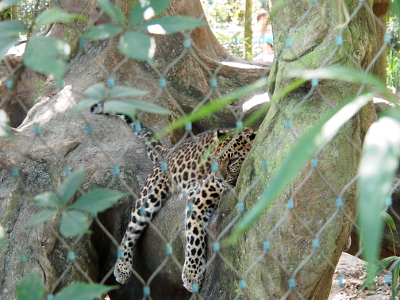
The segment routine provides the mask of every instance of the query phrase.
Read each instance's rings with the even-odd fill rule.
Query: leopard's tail
[[[157,163],[161,161],[165,160],[167,154],[169,150],[162,145],[159,140],[155,138],[155,135],[153,131],[138,121],[134,121],[128,116],[124,114],[113,114],[125,122],[135,133],[139,138],[143,140],[146,146],[146,150],[149,158],[153,163]],[[91,112],[95,114],[113,115],[104,110],[104,103],[100,102],[91,107]]]

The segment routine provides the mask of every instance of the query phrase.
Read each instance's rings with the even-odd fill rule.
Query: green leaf
[[[97,26],[91,27],[83,36],[83,38],[89,39],[95,41],[96,41],[112,37],[117,35],[123,31],[123,27],[113,24],[107,23],[105,24],[101,24]]]
[[[7,114],[4,110],[0,109],[0,137],[4,136],[7,137],[12,138],[12,136],[9,124],[9,119]]]
[[[84,99],[70,109],[69,112],[70,115],[73,115],[87,109],[87,108],[91,107],[95,104],[99,102],[99,100],[95,99]]]
[[[74,195],[78,190],[83,181],[84,175],[84,168],[82,167],[66,177],[58,190],[58,193],[62,200],[63,204],[67,204],[68,202]]]
[[[19,21],[11,20],[7,20],[5,21],[1,21],[0,24],[0,60],[4,57],[12,46],[16,44],[20,41],[20,34],[25,34],[25,29]]]
[[[246,213],[241,221],[235,226],[231,235],[223,244],[233,244],[244,232],[248,230],[251,226],[260,216],[274,201],[284,190],[293,179],[297,176],[299,172],[315,153],[317,150],[334,137],[342,125],[344,124],[352,117],[366,104],[370,101],[375,94],[368,93],[348,100],[342,103],[335,108],[331,110],[314,125],[297,143],[279,169],[269,182],[268,187],[262,193],[258,202]]]
[[[87,233],[90,223],[89,219],[86,213],[76,210],[66,210],[62,212],[60,228],[60,232],[62,236],[67,238],[76,236],[82,234]]]
[[[49,221],[50,219],[57,211],[56,209],[45,209],[36,214],[32,217],[28,225],[32,227],[40,225]]]
[[[97,0],[97,2],[100,8],[110,17],[118,22],[119,24],[123,26],[125,22],[125,17],[122,11],[112,3],[109,1],[101,0]]]
[[[101,212],[111,207],[120,199],[128,195],[127,193],[123,193],[118,191],[106,189],[94,189],[82,196],[68,208],[72,208],[82,210],[87,212],[94,213]]]
[[[123,86],[113,86],[110,90],[108,96],[109,94],[109,98],[113,98],[130,97],[134,97],[143,96],[147,94],[147,92],[142,90],[137,89]]]
[[[306,79],[326,79],[342,81],[354,83],[368,84],[379,90],[379,92],[386,96],[388,100],[396,104],[397,104],[397,99],[390,93],[386,87],[385,83],[377,77],[372,74],[370,74],[347,67],[340,66],[336,65],[326,67],[312,70],[294,70],[289,73],[288,77],[300,77]]]
[[[37,195],[34,199],[34,203],[39,206],[46,207],[57,207],[61,205],[62,204],[59,198],[52,192],[46,192],[39,195]]]
[[[359,169],[358,192],[358,222],[362,239],[363,257],[368,263],[367,272],[368,270],[367,284],[371,283],[374,277],[372,270],[374,262],[378,260],[383,229],[383,220],[381,214],[385,206],[385,200],[389,195],[391,188],[393,179],[397,170],[398,164],[400,144],[400,122],[390,117],[384,116],[374,123],[369,129],[365,137]]]
[[[392,287],[391,300],[396,300],[396,296],[398,293],[399,289],[398,285],[400,272],[400,262],[398,257],[397,260],[395,263],[393,268],[392,269]]]
[[[42,281],[42,279],[39,274],[35,271],[28,274],[23,277],[19,282],[16,291],[16,296],[18,300],[42,300],[44,297],[44,285]]]
[[[242,97],[262,88],[266,86],[267,82],[267,78],[263,78],[258,80],[252,84],[237,89],[231,93],[223,96],[216,101],[204,105],[195,112],[191,114],[179,119],[163,129],[156,137],[161,137],[174,130],[185,126],[185,124],[192,122],[192,123],[209,115],[212,114],[228,104]]]
[[[394,221],[392,217],[386,212],[382,212],[381,214],[385,222],[391,229],[396,230],[396,226]]]
[[[391,256],[381,260],[377,263],[374,263],[374,277],[378,275],[390,265],[394,262],[399,260],[400,258],[396,256]],[[359,289],[359,290],[363,290],[364,289],[368,286],[367,281],[365,281],[361,286]]]
[[[55,295],[53,300],[90,300],[98,298],[102,295],[107,293],[112,290],[118,289],[118,286],[109,286],[93,283],[76,282],[71,284],[67,286],[62,289]]]
[[[143,33],[131,31],[127,31],[120,37],[118,48],[123,54],[129,58],[134,59],[145,61],[151,60],[153,57],[155,52],[156,46],[154,38],[147,35]]]
[[[23,59],[25,65],[35,71],[40,72],[47,74],[53,74],[59,80],[61,79],[66,70],[68,65],[66,61],[70,53],[70,49],[69,45],[65,42],[54,38],[42,36],[34,36],[28,41]]]
[[[147,0],[146,2],[142,1],[137,1],[132,10],[130,15],[129,26],[139,23],[144,20],[147,20],[158,14],[162,13],[169,5],[172,1],[173,0]],[[142,4],[145,3],[147,4]]]
[[[59,8],[52,8],[47,10],[46,10],[39,15],[36,19],[35,27],[40,27],[45,25],[54,23],[59,22],[68,22],[77,17],[74,15],[70,14],[63,10]]]
[[[391,0],[390,7],[389,5],[389,9],[396,17],[398,23],[400,20],[400,1],[396,0]]]
[[[91,86],[84,91],[84,95],[88,97],[88,98],[95,99],[99,101],[103,100],[106,94],[106,88],[104,84],[100,83],[96,83]]]
[[[134,121],[136,117],[136,110],[144,111],[156,114],[170,114],[170,111],[158,105],[138,100],[111,100],[104,103],[104,110],[111,114],[124,114],[128,116]]]
[[[157,19],[153,19],[140,25],[136,26],[136,28],[142,30],[146,30],[152,34],[170,34],[191,29],[198,27],[205,26],[206,22],[187,16],[169,16],[163,17]]]
[[[0,12],[3,11],[12,6],[18,2],[18,0],[2,0],[0,3]]]

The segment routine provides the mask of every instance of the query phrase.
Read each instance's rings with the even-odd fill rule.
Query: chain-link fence
[[[355,258],[346,257],[336,266],[343,249],[359,258],[365,254],[358,236],[356,199],[362,143],[369,126],[375,121],[375,113],[395,106],[385,98],[393,99],[370,74],[385,78],[386,52],[399,53],[386,29],[385,18],[389,1],[304,1],[296,3],[272,2],[201,1],[206,17],[227,52],[200,21],[203,17],[200,1],[182,1],[168,1],[139,1],[132,11],[129,3],[117,0],[115,5],[107,1],[55,1],[49,5],[51,14],[34,16],[33,29],[25,29],[4,19],[1,26],[0,115],[1,136],[0,225],[0,299],[91,299],[106,297],[115,299],[326,299],[333,285],[330,299],[389,299],[397,286],[399,237],[395,227],[400,224],[398,192],[399,181],[395,179],[384,204],[371,205],[385,222],[372,221],[371,239],[379,248],[387,268],[369,290],[358,290],[366,278],[366,273]],[[197,135],[206,129],[233,128],[226,147],[218,153]],[[256,138],[246,136],[244,144],[253,146],[234,189],[228,176],[247,154],[237,143],[246,125],[258,129]],[[145,145],[133,132],[142,133],[136,118],[156,134],[168,149],[161,150],[155,141],[147,145],[156,158],[154,165],[147,157]],[[132,259],[131,280],[117,289],[113,269],[118,258]],[[103,100],[109,114],[125,113],[129,127],[120,118],[90,113],[91,106]],[[200,275],[183,288],[181,273],[200,264]],[[196,203],[197,194],[206,199],[217,198],[207,209]],[[392,153],[387,161],[378,161],[388,173],[397,163],[390,160],[397,155]],[[130,233],[124,243],[134,245],[132,254],[120,244],[127,226]],[[245,56],[245,43],[252,45],[253,62],[235,56]],[[203,234],[193,232],[188,224],[192,215]],[[224,133],[208,132],[215,142],[224,143]],[[35,28],[48,28],[48,37],[34,35]],[[383,241],[373,239],[374,231],[384,230]],[[0,8],[15,9],[15,1],[5,1]],[[167,19],[183,13],[194,18]],[[252,30],[252,35],[243,34],[246,23]],[[357,106],[361,112],[338,109]],[[375,96],[375,108],[366,103]],[[333,64],[348,68],[328,69]],[[304,70],[320,69],[325,71],[310,73]],[[233,244],[231,234],[240,233]],[[212,194],[224,188],[223,196]],[[397,126],[392,124],[394,141]],[[373,171],[375,162],[367,162]],[[392,137],[385,132],[377,136]],[[223,27],[228,20],[234,25]]]

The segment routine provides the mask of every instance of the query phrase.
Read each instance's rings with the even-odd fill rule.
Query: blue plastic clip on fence
[[[160,87],[165,87],[166,85],[166,79],[165,78],[161,78],[160,77],[159,82]]]
[[[240,289],[245,289],[246,288],[246,284],[245,280],[239,280],[239,285]]]
[[[86,133],[88,134],[92,134],[92,127],[89,125],[87,125],[86,128]]]
[[[115,84],[114,78],[108,78],[107,80],[107,84],[109,87],[113,87]]]
[[[142,127],[140,123],[138,122],[139,123],[135,123],[134,126],[134,131],[137,132],[141,131],[142,129]]]
[[[184,42],[184,47],[186,48],[190,48],[191,46],[191,40],[189,39],[185,39]]]
[[[198,293],[199,291],[199,285],[198,284],[194,284],[193,283],[192,288],[193,293]]]
[[[215,78],[211,78],[210,81],[210,86],[214,88],[217,87],[217,79]]]
[[[67,176],[70,175],[71,171],[70,167],[64,167],[63,172],[64,170],[64,174]]]
[[[268,162],[267,161],[263,161],[262,166],[263,169],[266,170],[268,169]]]
[[[113,167],[113,174],[116,175],[120,175],[120,170],[118,166],[114,166],[116,167]]]
[[[242,121],[238,121],[237,123],[236,121],[236,129],[238,130],[242,130],[243,128],[243,122]]]
[[[391,284],[392,283],[392,279],[391,275],[385,275],[385,281],[387,284]]]
[[[285,120],[285,127],[287,128],[291,128],[292,126],[292,121],[290,120]]]
[[[341,287],[344,283],[344,279],[343,276],[339,276],[338,279],[338,283]]]
[[[12,89],[14,85],[12,80],[10,79],[9,79],[6,81],[6,85],[7,89]]]
[[[191,131],[192,129],[192,123],[191,122],[187,122],[185,125],[185,130],[187,131]]]
[[[173,250],[171,246],[169,245],[167,245],[166,248],[166,254],[168,255],[172,255],[173,254]]]
[[[34,127],[34,131],[35,135],[39,135],[41,130],[40,131],[40,126],[39,125],[35,125]]]
[[[84,39],[80,39],[79,42],[79,47],[81,48],[85,48],[86,46],[86,41]]]
[[[263,243],[263,247],[265,250],[269,250],[270,248],[270,242],[268,241],[264,241]]]
[[[245,208],[245,206],[244,202],[240,202],[237,204],[238,210],[239,212],[243,212]]]
[[[150,287],[147,286],[143,288],[143,295],[145,296],[149,296],[150,294]]]
[[[392,197],[388,197],[385,199],[385,203],[387,206],[391,206],[393,203]]]
[[[123,256],[123,250],[122,249],[118,249],[117,252],[117,256],[118,258],[122,258]]]
[[[69,253],[68,251],[68,259],[71,261],[75,260],[76,257],[74,252],[70,251]]]
[[[389,43],[391,41],[392,37],[389,33],[387,34],[385,34],[384,39],[386,43]]]
[[[318,248],[319,246],[319,239],[314,239],[312,243],[314,248]]]
[[[139,210],[139,214],[142,216],[146,215],[146,210],[144,206],[141,206]]]
[[[188,210],[189,212],[193,211],[194,207],[192,202],[188,202],[187,204]]]
[[[18,169],[14,167],[12,170],[12,176],[14,177],[18,177],[19,175],[19,170]]]
[[[216,243],[213,244],[213,250],[217,252],[220,251],[220,244],[216,242]]]
[[[58,87],[63,88],[65,85],[65,81],[62,79],[58,80],[57,83]]]
[[[19,257],[19,262],[22,263],[26,261],[26,258],[24,254],[20,254]]]
[[[314,166],[314,168],[318,166],[318,159],[315,159],[315,158],[311,160],[311,164],[313,168]]]
[[[211,170],[213,171],[217,171],[218,169],[218,163],[214,161],[211,166]]]
[[[286,39],[286,44],[285,42],[286,46],[287,47],[291,47],[292,45],[292,40],[293,39],[290,38]]]
[[[296,283],[295,279],[292,278],[288,280],[288,282],[289,288],[293,288],[296,287]]]
[[[336,206],[338,207],[342,207],[343,205],[343,199],[341,198],[337,198],[336,201]]]
[[[54,295],[53,294],[49,294],[46,296],[46,300],[53,300],[54,299]]]
[[[343,40],[342,36],[337,36],[336,39],[336,45],[342,45],[343,44]]]
[[[294,201],[291,199],[289,199],[287,204],[289,209],[294,209],[295,205]]]
[[[314,87],[319,85],[319,82],[317,78],[312,78],[311,81],[312,86],[314,86]]]
[[[92,212],[91,215],[91,217],[96,218],[98,215],[98,213],[96,212]]]
[[[168,169],[168,164],[166,162],[162,162],[160,166],[161,167],[161,171],[166,172]]]

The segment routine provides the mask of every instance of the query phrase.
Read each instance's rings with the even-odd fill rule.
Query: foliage
[[[69,204],[82,183],[84,176],[84,169],[82,168],[67,176],[56,192],[46,192],[36,196],[33,202],[38,206],[45,208],[35,215],[30,222],[30,226],[37,226],[48,221],[57,213],[61,214],[60,232],[63,237],[72,237],[89,232],[90,221],[88,215],[90,213],[95,215],[111,207],[120,199],[128,194],[117,191],[106,189],[94,189],[83,195],[73,203]]]
[[[400,87],[400,26],[399,21],[400,19],[395,10],[391,8],[388,15],[388,32],[390,35],[390,41],[388,42],[387,57],[387,85],[392,88],[396,91],[399,91]]]
[[[79,282],[76,282],[62,289],[51,298],[57,300],[68,300],[72,299],[79,300],[83,300],[100,299],[102,295],[114,289],[118,288],[118,286],[108,286],[100,284]],[[37,272],[32,272],[23,277],[20,281],[17,288],[16,295],[18,300],[42,300],[44,295],[44,285],[40,276]]]

